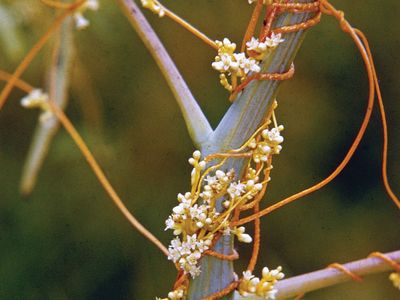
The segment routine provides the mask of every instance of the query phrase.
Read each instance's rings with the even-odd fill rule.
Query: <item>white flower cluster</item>
[[[246,53],[234,53],[236,48],[236,44],[231,42],[228,38],[224,38],[222,42],[217,40],[216,43],[218,47],[218,54],[215,58],[215,60],[212,64],[213,68],[221,73],[220,76],[220,81],[223,86],[228,90],[232,91],[232,86],[228,82],[226,74],[244,79],[249,72],[253,72],[257,73],[260,72],[259,62],[255,59],[250,57],[246,57]]]
[[[194,168],[192,169],[191,176],[191,183],[192,185],[198,180],[202,170],[206,167],[206,163],[207,162],[199,160],[201,159],[201,152],[197,150],[195,151],[194,151],[192,156],[188,161]]]
[[[280,43],[284,42],[284,39],[282,39],[282,35],[280,33],[276,34],[272,32],[270,37],[267,37],[264,42],[260,42],[257,38],[252,37],[251,40],[246,43],[247,51],[252,51],[257,53],[257,54],[254,59],[261,60],[269,53],[269,52],[277,47]]]
[[[40,108],[44,110],[48,108],[48,103],[49,97],[47,93],[45,93],[40,89],[33,89],[29,94],[21,99],[21,105],[26,108]]]
[[[198,239],[196,234],[191,235],[187,235],[184,241],[181,241],[179,236],[172,240],[168,249],[169,252],[168,259],[173,261],[174,263],[178,263],[180,267],[185,273],[185,274],[189,273],[193,278],[200,274],[200,267],[198,266],[198,262],[202,255],[202,253],[209,249],[209,248],[212,243],[213,236],[212,235],[205,239]]]
[[[253,159],[255,163],[266,162],[268,159],[269,155],[274,154],[279,154],[282,148],[281,144],[284,139],[280,133],[285,128],[281,125],[273,128],[271,130],[267,129],[263,130],[261,135],[263,139],[258,142],[254,139],[249,143],[249,148],[254,149],[253,154]]]
[[[234,181],[235,175],[233,170],[225,172],[221,170],[217,170],[213,172],[209,170],[205,171],[206,161],[201,159],[201,152],[196,150],[188,161],[193,167],[191,174],[191,179],[192,191],[177,196],[178,204],[172,209],[172,213],[165,222],[166,226],[165,230],[173,230],[173,234],[181,237],[175,237],[171,242],[169,248],[169,254],[168,258],[179,265],[182,270],[194,277],[200,273],[198,262],[204,252],[208,250],[216,233],[220,232],[224,234],[235,234],[240,242],[250,243],[252,240],[251,236],[245,233],[245,227],[229,229],[229,215],[238,204],[243,204],[252,199],[262,190],[263,184],[258,182],[259,180],[256,170],[248,168],[244,181]],[[225,209],[220,212],[215,211],[216,201],[222,197],[226,197],[222,204]],[[207,177],[203,174],[207,171]]]
[[[75,25],[78,30],[84,29],[84,28],[88,27],[90,23],[83,15],[83,13],[87,10],[97,11],[99,7],[99,4],[97,0],[86,0],[81,4],[77,10],[73,15],[73,17],[75,21]]]
[[[141,0],[142,5],[143,7],[148,9],[159,16],[159,17],[163,17],[165,15],[165,11],[162,5],[156,0]]]
[[[179,205],[173,208],[173,214],[170,215],[166,221],[166,226],[165,230],[169,229],[173,230],[174,235],[180,235],[183,231],[187,234],[192,234],[196,232],[200,229],[205,229],[210,232],[215,226],[216,219],[219,215],[214,208],[207,204],[192,204],[192,196],[189,192],[184,195],[178,193],[178,199]]]
[[[49,98],[48,94],[43,92],[41,89],[33,89],[29,94],[21,99],[21,105],[26,108],[32,109],[33,108],[38,108],[42,110],[39,121],[44,122],[49,119],[52,115],[52,113],[50,109],[48,104]]]
[[[278,280],[281,280],[285,275],[281,272],[283,268],[279,266],[275,269],[270,271],[267,267],[264,267],[262,271],[262,278],[255,277],[250,271],[243,272],[243,277],[238,288],[239,292],[242,296],[247,297],[257,296],[272,300],[276,298],[277,289],[274,289],[274,286]]]
[[[183,300],[185,296],[185,289],[183,288],[179,288],[175,290],[168,293],[168,298],[162,298],[162,299],[157,297],[156,300]]]
[[[230,183],[230,184],[227,190],[229,198],[224,201],[222,205],[226,208],[228,208],[232,205],[237,202],[246,202],[252,199],[262,190],[263,186],[261,183],[257,183],[259,177],[252,179],[248,179],[246,182],[242,183],[239,181]],[[241,200],[242,197],[245,200]]]
[[[394,287],[400,290],[400,273],[398,273],[394,272],[389,275],[389,280],[393,282]]]
[[[246,142],[242,147],[242,151],[250,151],[252,159],[251,164],[247,166],[244,176],[239,180],[235,180],[235,173],[233,169],[226,171],[218,169],[229,156],[229,152],[225,154],[216,154],[202,159],[202,153],[197,150],[193,152],[192,156],[188,161],[193,167],[191,174],[191,191],[177,196],[178,204],[172,210],[172,214],[167,218],[165,230],[171,229],[176,237],[171,242],[168,249],[168,259],[176,263],[185,274],[189,274],[194,278],[200,274],[199,262],[205,251],[209,250],[213,242],[213,238],[220,233],[227,235],[234,234],[240,242],[251,243],[253,238],[245,232],[245,226],[230,228],[230,219],[235,210],[247,204],[252,205],[252,201],[261,193],[270,178],[264,175],[260,177],[262,169],[266,167],[271,168],[270,164],[257,165],[261,162],[267,162],[269,156],[280,153],[283,139],[279,132],[283,130],[283,126],[277,126],[274,116],[275,127],[271,129],[265,129],[258,133],[258,137]],[[206,166],[211,159],[217,159],[219,155],[224,157],[220,165]],[[266,269],[262,283],[267,282],[271,287],[271,280],[266,278]],[[227,49],[235,49],[230,43],[224,43]],[[264,284],[263,290],[267,289]],[[251,165],[256,165],[255,169]],[[254,283],[256,279],[250,281]]]
[[[234,178],[234,171],[232,170],[225,172],[221,170],[217,170],[213,176],[208,175],[205,179],[206,180],[204,181],[208,183],[203,186],[203,190],[201,194],[200,192],[200,197],[207,203],[211,203],[211,199],[215,199],[216,196],[219,195],[225,191]]]

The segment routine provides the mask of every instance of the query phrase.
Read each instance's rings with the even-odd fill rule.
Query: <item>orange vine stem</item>
[[[358,36],[356,32],[344,18],[343,12],[337,10],[324,0],[320,2],[322,12],[334,16],[339,22],[343,31],[349,34],[358,48],[364,62],[368,77],[369,87],[369,93],[367,109],[363,121],[359,130],[350,148],[342,161],[330,175],[318,183],[277,203],[266,208],[257,213],[242,219],[234,223],[234,225],[241,225],[252,221],[260,217],[268,214],[275,210],[284,206],[320,189],[336,178],[344,168],[352,157],[363,137],[371,116],[374,102],[375,92],[375,81],[374,72],[369,53],[366,49],[368,45],[364,45]]]

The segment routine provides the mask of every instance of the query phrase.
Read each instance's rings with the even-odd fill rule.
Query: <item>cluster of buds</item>
[[[236,175],[233,169],[226,171],[220,169],[225,160],[229,157],[229,153],[223,155],[224,159],[217,165],[206,166],[211,157],[203,158],[199,150],[194,151],[188,162],[193,168],[191,172],[191,191],[177,196],[178,204],[172,210],[172,214],[167,218],[165,230],[171,229],[176,237],[170,242],[168,258],[178,265],[180,269],[194,278],[200,274],[199,260],[210,247],[216,234],[235,235],[239,242],[252,243],[252,237],[246,233],[244,226],[231,228],[229,221],[236,209],[254,200],[263,190],[270,178],[265,174],[260,180],[261,168],[272,168],[271,163],[259,164],[261,162],[268,162],[271,155],[278,154],[282,149],[281,145],[283,138],[280,134],[284,126],[277,126],[274,116],[274,128],[262,130],[242,146],[243,151],[250,151],[251,162],[246,169],[244,175],[240,180],[236,180]],[[235,48],[227,42],[224,47],[226,47],[225,51],[230,51]],[[212,159],[216,159],[219,155],[214,155]]]
[[[266,129],[262,131],[261,136],[262,138],[260,142],[254,139],[249,143],[249,147],[254,150],[253,153],[253,159],[255,163],[267,162],[268,158],[271,154],[279,154],[282,148],[281,144],[284,140],[283,136],[279,133],[285,128],[281,125],[270,129]]]
[[[277,291],[274,287],[278,280],[284,279],[284,274],[281,272],[282,268],[280,266],[273,270],[270,270],[266,267],[263,268],[262,273],[262,277],[261,279],[252,275],[252,272],[248,271],[243,272],[243,277],[239,285],[238,289],[240,294],[244,297],[248,297],[257,296],[262,297],[265,299],[275,299]]]
[[[21,105],[26,108],[32,109],[34,108],[38,108],[42,110],[42,112],[39,119],[41,122],[46,122],[52,115],[48,102],[49,101],[49,97],[47,93],[45,93],[40,89],[33,89],[29,94],[21,99]]]
[[[276,34],[272,32],[270,37],[266,37],[265,41],[264,42],[260,42],[257,38],[252,37],[251,40],[246,43],[247,51],[249,53],[253,53],[253,57],[258,60],[261,60],[265,58],[267,54],[277,47],[280,43],[284,42],[284,39],[282,39],[282,35],[280,33]]]
[[[246,178],[247,180],[242,182],[238,181],[239,182],[232,182],[229,186],[227,190],[229,197],[223,202],[223,206],[227,209],[236,203],[240,202],[242,203],[247,202],[252,199],[261,191],[263,187],[263,183],[257,183],[258,177],[252,179],[247,176]]]
[[[275,154],[280,154],[283,138],[280,134],[284,126],[278,126],[273,113],[274,126],[269,128],[263,126],[238,149],[203,157],[200,151],[196,150],[188,160],[189,164],[193,167],[191,174],[191,191],[177,196],[178,204],[172,209],[172,213],[166,220],[166,230],[172,230],[175,236],[168,248],[168,259],[174,262],[180,270],[194,278],[201,273],[199,261],[213,245],[215,237],[221,234],[235,236],[239,242],[251,243],[253,239],[243,226],[233,227],[230,222],[233,215],[245,206],[251,206],[262,197],[267,183],[270,179],[268,170],[272,168],[270,157]],[[271,271],[264,267],[261,279],[255,277],[249,272],[245,272],[239,288],[241,295],[251,295],[262,296],[268,299],[274,299],[276,292],[273,285],[284,276],[280,267]],[[233,169],[224,170],[223,166],[228,159],[235,157],[242,157],[246,157],[250,159],[242,177],[238,179]],[[184,291],[179,289],[169,293],[167,300],[178,299],[185,299]],[[234,51],[234,46],[227,42],[220,47],[226,51]],[[211,163],[214,159],[218,162]],[[273,109],[277,107],[275,102]],[[270,125],[270,120],[266,125]]]
[[[185,296],[186,292],[185,288],[183,287],[181,287],[177,289],[168,293],[168,298],[158,298],[157,296],[156,300],[183,300]]]
[[[173,212],[166,221],[166,226],[165,230],[169,229],[173,230],[174,235],[180,235],[183,231],[186,234],[192,234],[196,233],[199,229],[204,229],[208,231],[212,231],[215,226],[215,223],[219,215],[214,208],[207,204],[200,204],[200,205],[196,203],[192,205],[192,196],[189,192],[184,195],[178,193],[178,199],[179,205],[173,208]]]
[[[148,9],[152,12],[156,14],[160,17],[163,17],[165,14],[165,10],[163,6],[156,0],[141,0],[142,5],[143,7]]]
[[[265,41],[261,42],[253,36],[251,40],[246,43],[247,56],[245,52],[235,53],[236,48],[236,44],[232,42],[227,38],[224,38],[222,42],[217,40],[215,42],[218,47],[218,54],[215,59],[211,66],[216,70],[220,72],[220,82],[222,86],[229,91],[232,92],[239,78],[242,82],[250,72],[259,73],[261,70],[259,63],[263,59],[284,40],[281,38],[281,34],[276,34],[272,33],[271,36],[266,38]],[[227,75],[231,77],[231,84],[228,80]]]
[[[245,243],[251,243],[252,241],[252,237],[248,234],[245,233],[245,227],[241,226],[242,227],[236,227],[230,230],[230,234],[231,233],[237,236],[238,240],[239,241]]]
[[[226,191],[229,185],[234,178],[235,174],[233,168],[231,171],[225,172],[221,170],[216,171],[214,176],[209,175],[205,178],[205,182],[208,182],[203,187],[202,193],[200,193],[200,197],[207,203],[211,204],[213,199],[215,200],[216,196],[220,195]]]
[[[212,64],[213,68],[221,73],[220,76],[220,82],[225,88],[231,92],[233,88],[231,84],[229,83],[226,75],[231,76],[232,80],[237,80],[237,78],[244,80],[249,72],[253,72],[257,73],[261,71],[259,63],[255,58],[247,57],[245,53],[235,53],[236,44],[231,42],[228,38],[224,38],[222,42],[217,40],[215,43],[218,47],[218,54],[215,58],[215,60]]]
[[[73,16],[75,23],[76,28],[79,30],[83,29],[89,26],[90,22],[83,16],[83,13],[88,10],[97,11],[99,7],[99,4],[97,0],[86,0],[81,4],[77,10],[73,15]]]
[[[191,181],[192,187],[195,183],[195,182],[199,180],[199,176],[206,166],[206,162],[203,160],[204,161],[199,160],[201,159],[201,152],[197,150],[193,152],[192,157],[188,159],[189,164],[191,164],[194,168],[192,169],[191,176]]]

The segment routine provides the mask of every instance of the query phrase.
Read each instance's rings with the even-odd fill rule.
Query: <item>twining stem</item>
[[[153,57],[160,69],[174,95],[181,110],[190,135],[196,147],[206,141],[213,131],[207,119],[196,101],[187,85],[158,37],[133,0],[116,0],[143,42]]]
[[[286,279],[278,282],[274,287],[278,290],[277,299],[285,299],[303,294],[323,288],[331,286],[352,280],[352,278],[339,270],[332,268],[324,268],[324,269]],[[359,276],[363,276],[393,270],[393,267],[385,261],[377,257],[368,258],[344,264],[342,266],[349,271]],[[395,262],[400,262],[400,250],[392,252],[384,254]],[[260,300],[265,299],[260,297],[244,298],[237,293],[236,292],[234,300]]]
[[[400,208],[400,201],[393,191],[391,187],[388,179],[387,170],[387,164],[388,142],[388,135],[387,120],[383,100],[375,67],[374,62],[369,45],[368,41],[364,34],[359,29],[354,29],[354,30],[358,36],[363,42],[369,55],[374,76],[374,82],[377,95],[378,104],[381,116],[381,120],[383,133],[383,139],[382,162],[382,176],[385,188],[388,194],[399,210]]]

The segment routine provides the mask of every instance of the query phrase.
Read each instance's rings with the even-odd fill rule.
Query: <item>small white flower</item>
[[[262,272],[262,278],[255,277],[250,271],[243,272],[243,277],[240,283],[239,288],[239,292],[243,297],[247,297],[260,296],[270,300],[275,299],[278,291],[274,287],[278,280],[282,279],[285,275],[281,272],[282,268],[280,267],[270,271],[266,266]]]
[[[182,300],[183,298],[185,293],[183,289],[181,288],[179,288],[175,290],[168,293],[168,299],[164,299],[167,300]]]
[[[261,68],[259,67],[258,63],[255,59],[251,58],[246,58],[244,53],[240,53],[238,54],[234,54],[235,58],[237,61],[239,65],[239,66],[243,71],[246,74],[250,72],[256,72],[256,73],[260,72]]]
[[[266,42],[261,42],[256,38],[252,37],[251,40],[246,43],[246,47],[248,51],[254,51],[260,53],[260,54],[266,52],[268,48],[268,43]]]
[[[165,230],[172,229],[174,228],[175,223],[173,219],[172,219],[170,215],[169,217],[165,222],[166,226]]]
[[[283,36],[280,33],[276,34],[272,32],[271,37],[267,37],[265,41],[266,45],[271,48],[273,48],[277,47],[280,43],[284,42],[284,39],[280,38]]]
[[[232,42],[227,38],[224,38],[222,42],[217,40],[215,42],[218,47],[218,54],[233,54],[236,48],[236,44]]]
[[[245,193],[245,189],[246,185],[242,183],[241,184],[239,180],[236,184],[236,182],[231,183],[228,189],[227,190],[229,194],[232,199],[240,196]]]
[[[233,60],[231,55],[229,54],[223,53],[215,57],[215,62],[212,63],[212,67],[216,70],[222,72],[236,72],[239,66],[237,62]]]
[[[50,119],[53,115],[48,103],[49,99],[49,96],[40,89],[34,89],[26,96],[21,99],[21,104],[23,107],[31,109],[32,108],[38,108],[42,110],[42,113],[40,114],[39,121],[43,123]]]
[[[248,281],[252,279],[254,276],[251,271],[247,270],[248,271],[244,271],[243,274],[243,279]]]
[[[49,99],[48,94],[44,93],[41,89],[34,89],[26,96],[21,99],[21,105],[26,108],[36,108],[47,109],[47,104]]]
[[[83,15],[83,14],[86,10],[90,10],[94,11],[98,10],[99,6],[99,5],[97,0],[86,0],[78,9],[73,15],[73,17],[75,21],[75,25],[78,30],[84,29],[84,28],[88,27],[90,23]]]
[[[195,150],[197,151],[194,151],[192,155],[194,159],[199,160],[201,157],[201,152],[199,150]]]
[[[252,239],[250,235],[245,233],[245,227],[241,226],[242,227],[235,228],[232,230],[230,231],[234,234],[235,234],[240,242],[249,243],[253,242],[252,241]]]
[[[82,14],[77,12],[73,16],[75,21],[75,25],[78,30],[81,30],[89,26],[90,23]]]

